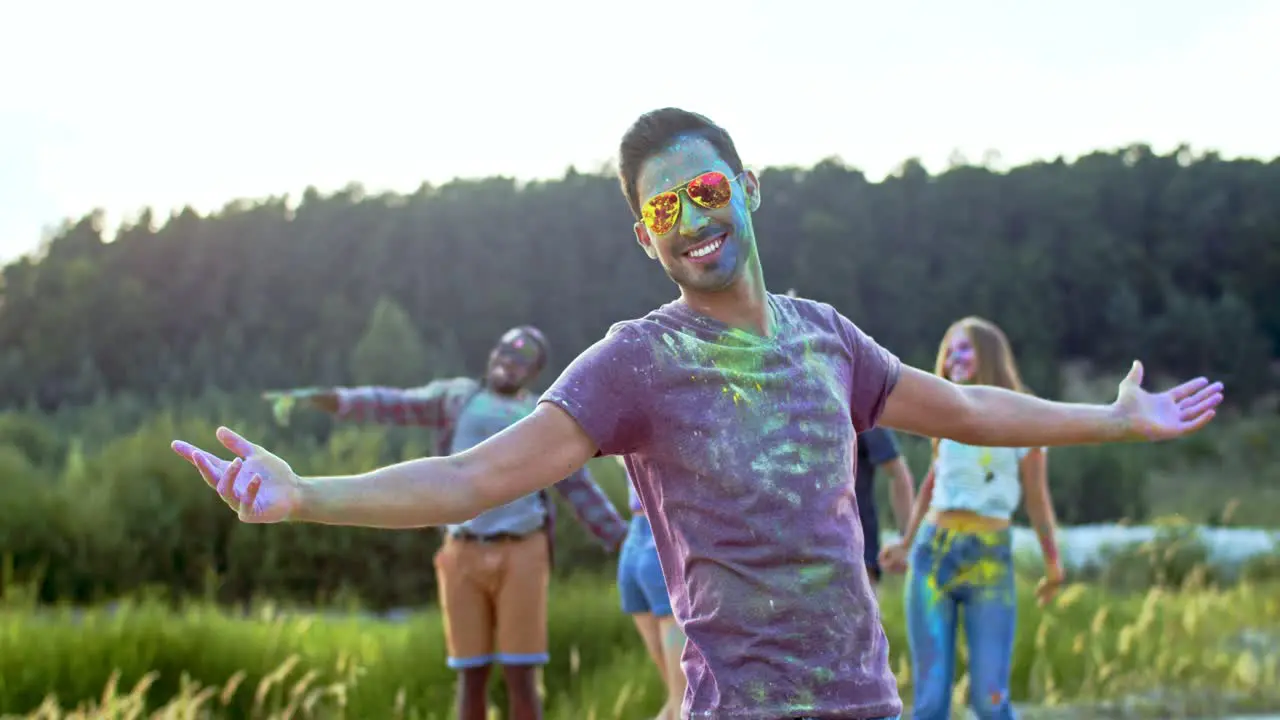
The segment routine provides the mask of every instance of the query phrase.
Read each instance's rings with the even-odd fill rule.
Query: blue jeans
[[[875,719],[871,720],[900,720],[902,716],[898,715],[898,716],[887,717]],[[795,719],[797,720],[817,720],[819,719],[808,717],[804,717],[800,718]]]
[[[871,720],[902,720],[902,715],[896,715],[891,717],[875,717]],[[818,720],[817,717],[796,717],[796,720]]]
[[[1016,615],[1010,530],[968,532],[939,527],[930,523],[922,527],[912,548],[905,594],[907,627],[914,689],[913,716],[914,720],[947,720],[950,716],[953,679],[955,675],[955,643],[958,620],[963,621],[969,650],[970,705],[980,720],[1011,720],[1015,717],[1008,697]]]
[[[638,513],[632,517],[629,530],[620,552],[617,573],[617,581],[621,598],[622,611],[629,614],[650,613],[659,617],[672,616],[672,609],[651,526],[643,513]]]

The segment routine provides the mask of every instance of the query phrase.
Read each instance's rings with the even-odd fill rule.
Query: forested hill
[[[147,214],[104,244],[97,214],[69,224],[39,254],[5,267],[0,315],[0,408],[37,403],[45,409],[123,392],[142,398],[196,395],[211,387],[229,390],[356,382],[417,383],[443,373],[476,368],[500,331],[520,322],[544,327],[554,345],[553,366],[543,384],[617,320],[637,316],[676,295],[670,280],[637,248],[615,177],[569,171],[563,179],[523,185],[502,177],[422,188],[412,195],[366,195],[357,185],[328,197],[310,190],[297,202],[282,198],[237,202],[206,218],[188,210],[164,221]],[[1065,162],[1039,163],[1000,173],[962,166],[933,177],[914,161],[880,184],[832,160],[810,169],[772,168],[762,171],[763,204],[755,218],[768,285],[831,303],[904,358],[930,367],[941,334],[953,319],[975,312],[1005,326],[1035,390],[1053,395],[1057,360],[1082,357],[1123,372],[1132,357],[1144,358],[1150,372],[1213,373],[1227,381],[1236,400],[1266,387],[1270,359],[1280,351],[1280,161],[1233,161],[1181,152],[1162,157],[1141,146]]]

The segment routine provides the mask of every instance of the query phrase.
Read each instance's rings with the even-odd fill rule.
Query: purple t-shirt
[[[827,304],[769,294],[777,331],[771,340],[732,328],[689,309],[682,301],[670,302],[640,319],[620,323],[573,362],[542,397],[572,415],[605,455],[622,454],[649,516],[675,616],[688,638],[683,658],[688,684],[684,707],[690,718],[776,719],[801,716],[874,719],[902,712],[878,605],[863,562],[863,540],[854,495],[855,433],[874,426],[901,371],[900,361]]]

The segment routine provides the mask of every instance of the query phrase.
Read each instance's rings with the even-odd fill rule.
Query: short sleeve
[[[898,458],[900,453],[895,437],[891,430],[885,428],[873,427],[858,435],[858,439],[863,442],[868,462],[874,465],[880,465]]]
[[[855,432],[862,433],[874,427],[883,411],[888,397],[899,380],[901,372],[901,361],[841,314],[836,313],[842,338],[846,344],[851,363],[850,395],[851,411]]]
[[[600,455],[617,455],[636,452],[651,434],[648,405],[653,367],[652,351],[641,333],[624,322],[612,327],[607,335],[576,357],[538,401],[554,404],[572,417],[597,446]]]

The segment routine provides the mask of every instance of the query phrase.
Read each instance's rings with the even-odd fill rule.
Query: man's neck
[[[517,388],[513,390],[502,389],[498,389],[486,383],[484,385],[484,389],[490,393],[501,398],[508,399],[517,399],[525,392],[525,388]]]
[[[752,258],[742,276],[734,284],[722,291],[710,292],[688,291],[681,287],[681,295],[686,304],[692,309],[732,327],[744,330],[763,337],[772,337],[774,330],[761,267],[757,259]]]

